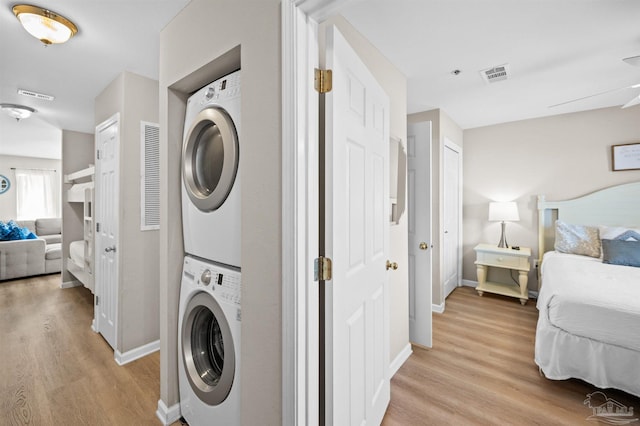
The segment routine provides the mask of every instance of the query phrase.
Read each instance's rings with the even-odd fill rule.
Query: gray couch
[[[0,280],[7,280],[36,275],[60,272],[62,267],[61,239],[61,218],[48,218],[28,221],[15,221],[19,226],[26,227],[37,235],[38,239],[9,241],[0,241]]]

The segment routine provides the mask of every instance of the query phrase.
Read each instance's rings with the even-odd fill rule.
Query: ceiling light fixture
[[[32,113],[36,112],[36,109],[26,106],[21,105],[6,103],[1,103],[0,106],[1,110],[10,116],[10,117],[14,118],[18,121],[22,119],[30,117]]]
[[[69,40],[78,31],[76,25],[66,18],[52,11],[35,6],[29,5],[17,5],[13,7],[13,12],[28,33],[40,40],[44,45],[63,43]]]
[[[626,58],[623,59],[623,61],[630,65],[636,66],[640,66],[640,54],[639,56],[635,56]]]

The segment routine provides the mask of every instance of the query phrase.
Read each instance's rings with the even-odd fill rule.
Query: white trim
[[[160,339],[131,350],[124,353],[121,353],[118,349],[114,353],[114,358],[117,364],[121,366],[157,351],[160,349]]]
[[[440,303],[442,304],[435,305],[437,304],[432,304],[432,313],[436,313],[440,314],[444,313],[445,309],[445,302]]]
[[[461,283],[461,286],[469,287],[473,287],[473,288],[477,287],[478,283],[477,281],[463,279]]]
[[[96,323],[96,319],[94,318],[91,323],[91,328],[94,333],[99,333]],[[94,311],[95,309],[95,304],[94,306]]]
[[[84,285],[78,280],[74,279],[74,280],[62,282],[60,286],[61,289],[71,288],[80,286]]]
[[[401,367],[412,354],[412,348],[410,343],[407,344],[391,363],[389,369],[390,374],[390,378],[394,376]]]
[[[181,416],[180,406],[179,402],[169,407],[160,399],[158,402],[158,407],[156,412],[156,416],[160,421],[163,425],[167,426],[179,420]]]

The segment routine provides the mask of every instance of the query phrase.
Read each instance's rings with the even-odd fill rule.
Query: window
[[[59,188],[56,170],[15,169],[17,220],[26,220],[39,218],[60,217]]]

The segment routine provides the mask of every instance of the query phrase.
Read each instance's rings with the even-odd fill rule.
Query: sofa
[[[28,228],[39,238],[22,240],[0,241],[0,281],[30,276],[60,272],[62,268],[61,231],[61,218],[47,218],[33,220],[15,221],[19,226]]]

